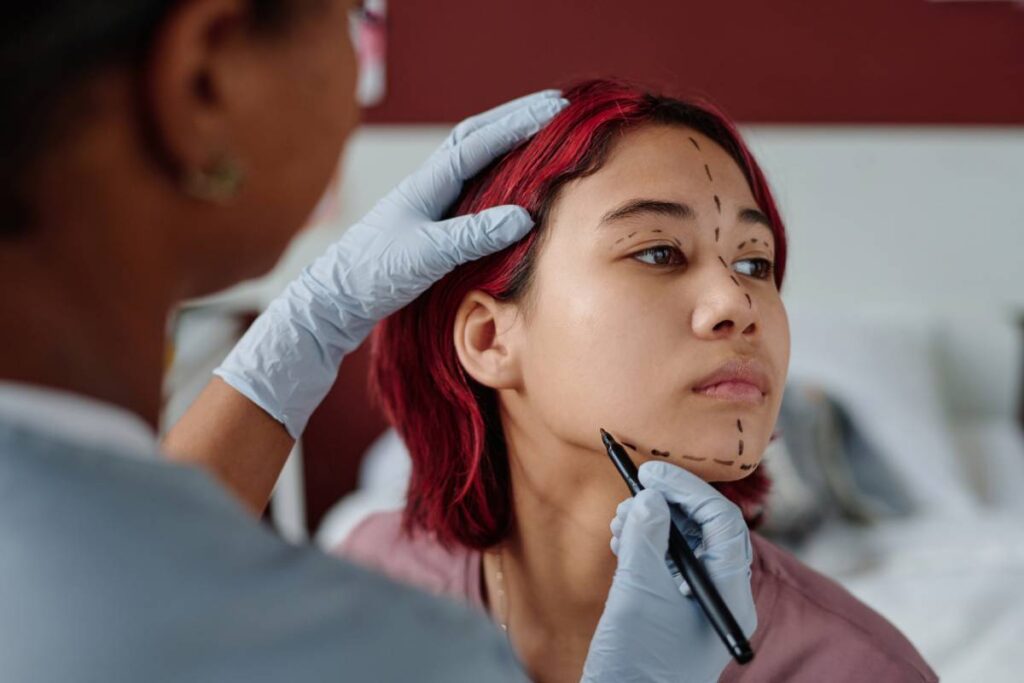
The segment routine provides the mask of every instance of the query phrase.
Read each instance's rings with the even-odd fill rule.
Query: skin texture
[[[25,238],[0,242],[0,284],[8,294],[0,302],[0,334],[5,340],[0,377],[69,390],[125,407],[155,426],[159,412],[167,316],[180,299],[205,294],[267,270],[308,217],[336,169],[344,140],[356,122],[354,54],[349,43],[347,17],[354,1],[332,0],[300,3],[286,27],[257,31],[248,20],[246,0],[192,0],[176,4],[158,28],[144,64],[112,65],[78,83],[62,105],[72,121],[25,172],[27,197],[36,217]],[[292,444],[282,426],[225,385],[213,383],[193,413],[169,447],[186,461],[217,461],[211,454],[231,443],[233,456],[219,460],[221,470],[230,470],[247,458],[260,464],[250,476],[268,491]],[[222,203],[198,199],[185,191],[183,178],[228,158],[245,174],[239,193]]]
[[[760,461],[778,416],[789,357],[789,330],[784,306],[771,275],[748,259],[772,259],[772,233],[766,226],[738,219],[739,211],[757,207],[740,169],[721,147],[697,133],[680,127],[649,126],[624,134],[599,172],[565,186],[555,202],[529,292],[521,302],[499,302],[480,292],[469,294],[460,309],[453,339],[465,369],[478,381],[497,390],[510,461],[516,520],[510,539],[485,557],[485,584],[494,595],[499,552],[504,568],[507,614],[498,603],[492,606],[498,621],[508,621],[512,641],[536,680],[577,680],[614,571],[608,520],[627,492],[600,445],[599,426],[637,447],[633,460],[666,459],[712,482],[745,477]],[[758,406],[695,395],[693,385],[732,358],[759,359],[771,379],[771,387]],[[687,204],[696,214],[691,218],[645,213],[602,224],[602,216],[638,197]],[[651,449],[670,452],[669,456],[650,455]],[[740,437],[744,440],[743,456],[737,456]]]

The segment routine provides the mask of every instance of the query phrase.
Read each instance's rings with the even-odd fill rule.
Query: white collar
[[[123,408],[75,393],[23,383],[0,381],[0,421],[19,424],[41,434],[104,450],[137,457],[155,457],[159,450],[156,434],[139,416]]]

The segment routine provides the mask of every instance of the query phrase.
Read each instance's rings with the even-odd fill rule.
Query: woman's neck
[[[500,558],[505,605],[491,605],[497,619],[507,622],[510,639],[535,680],[578,680],[593,632],[602,613],[616,564],[610,545],[610,524],[617,506],[629,493],[603,453],[562,442],[549,434],[533,436],[508,425],[506,431],[514,505],[515,527],[507,540],[491,554],[486,564],[495,570]],[[487,576],[494,596],[496,570]],[[595,446],[600,445],[595,427]]]

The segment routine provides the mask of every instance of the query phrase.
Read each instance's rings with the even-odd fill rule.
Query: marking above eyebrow
[[[746,243],[746,241],[742,242],[737,246],[737,249],[742,249]]]
[[[721,256],[718,256],[719,261],[722,263],[723,267],[727,268],[728,270],[728,266],[727,264]]]
[[[698,142],[692,137],[689,137],[690,142],[692,143],[695,148],[699,151],[700,149]]]
[[[627,201],[606,213],[599,221],[599,226],[609,223],[638,216],[651,214],[665,216],[685,220],[696,219],[696,212],[688,205],[680,202],[643,198],[636,198]]]
[[[732,275],[730,276],[733,282],[738,286],[740,286],[740,284],[737,279],[733,276]]]

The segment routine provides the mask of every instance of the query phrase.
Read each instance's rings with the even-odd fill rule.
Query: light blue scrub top
[[[288,545],[258,523],[202,471],[165,462],[152,452],[106,447],[98,440],[77,440],[16,420],[0,409],[0,681],[46,683],[190,682],[421,681],[451,682],[522,681],[523,677],[507,644],[489,622],[453,602],[442,601],[308,548]]]

